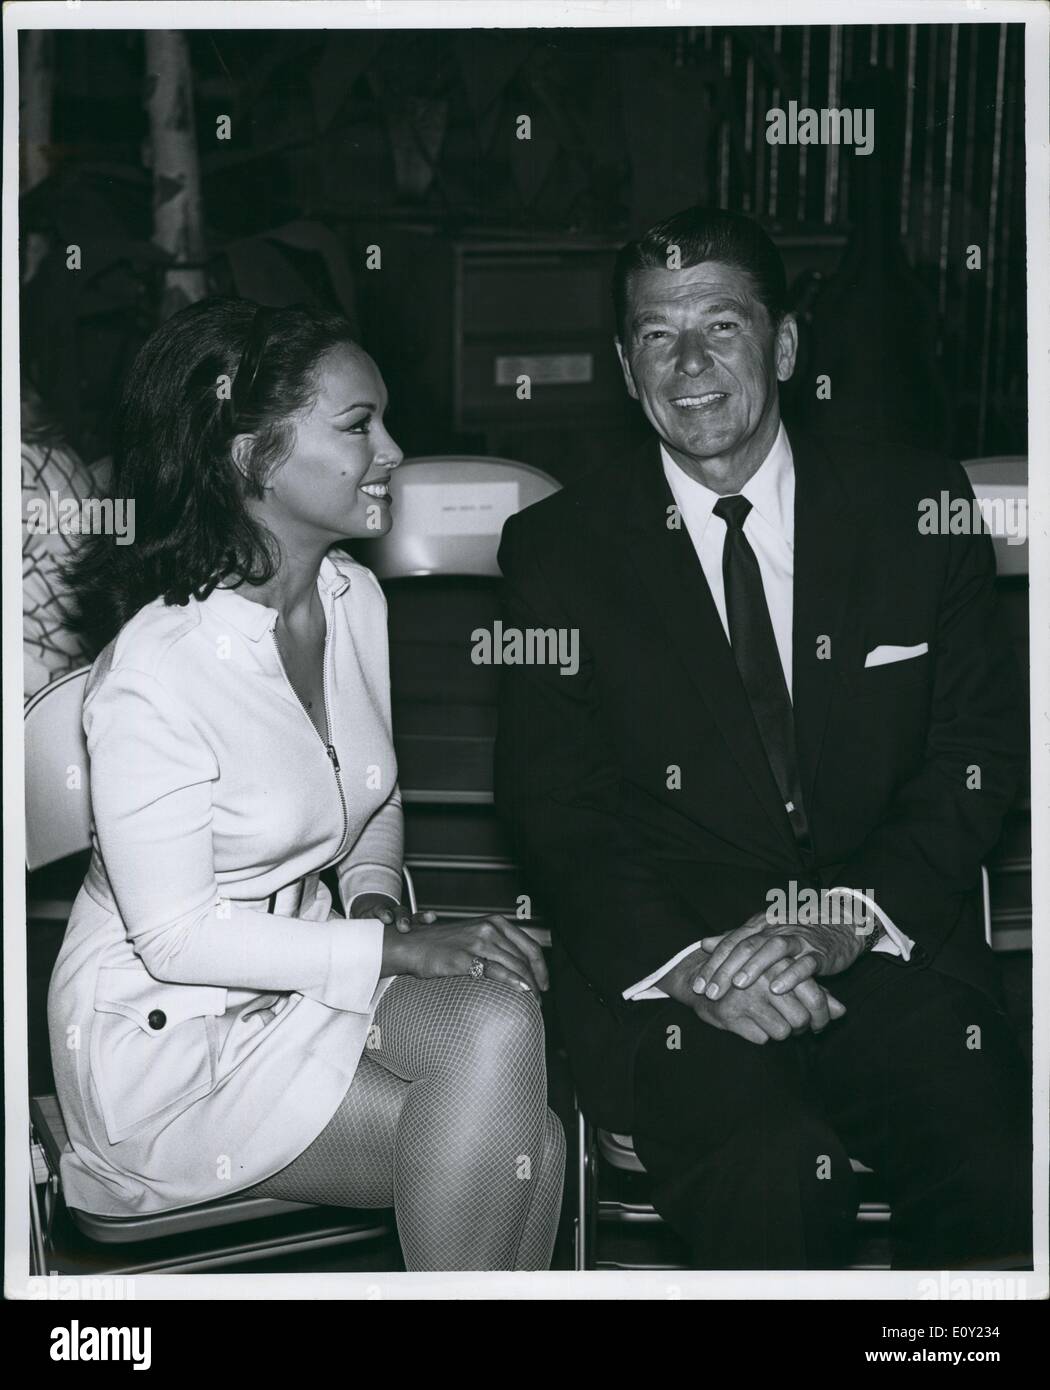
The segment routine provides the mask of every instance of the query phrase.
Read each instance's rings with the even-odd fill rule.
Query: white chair
[[[963,463],[994,545],[1002,608],[1022,648],[1027,645],[1027,581],[1029,572],[1028,517],[1028,466],[1026,456],[979,457]],[[1031,812],[1030,789],[1024,791],[1007,823],[1002,843],[989,862],[991,878],[985,870],[984,885],[989,942],[997,952],[1031,951]],[[1019,823],[1019,817],[1028,819],[1027,829]]]
[[[385,1211],[351,1212],[235,1194],[229,1198],[151,1215],[115,1218],[66,1208],[74,1226],[95,1245],[129,1247],[132,1253],[106,1273],[189,1272],[232,1267],[269,1258],[390,1237],[394,1231],[392,1213]],[[88,670],[81,670],[56,681],[38,693],[25,708],[26,858],[30,872],[90,848],[89,760],[81,720],[81,708]],[[70,1143],[55,1094],[30,1097],[32,1179],[31,1188],[31,1271],[47,1275],[54,1256],[53,1234],[61,1196],[60,1157]],[[56,904],[45,902],[29,909],[28,918],[52,915]],[[217,1242],[200,1239],[222,1228],[231,1228]],[[414,908],[414,890],[409,882],[408,897]],[[90,1267],[97,1268],[97,1250]],[[266,1229],[254,1224],[266,1219]]]
[[[388,599],[395,744],[406,819],[406,861],[415,872],[421,900],[442,918],[492,911],[515,911],[521,885],[493,810],[492,759],[495,734],[498,670],[471,663],[472,631],[490,627],[499,614],[500,574],[497,555],[503,524],[511,515],[559,490],[557,481],[535,467],[511,460],[484,456],[427,456],[408,459],[390,475],[394,525],[386,536],[355,545],[355,553],[381,580]],[[533,933],[541,941],[550,940],[545,930],[536,926]]]
[[[1028,510],[1028,462],[1026,456],[996,456],[965,461],[963,465],[993,540],[999,577],[1027,576],[1029,571],[1027,526]],[[1021,523],[1014,533],[1010,533],[1010,517]]]
[[[507,459],[485,456],[420,456],[405,460],[391,475],[390,484],[394,523],[388,534],[361,547],[361,556],[381,581],[426,576],[478,576],[496,579],[500,577],[497,555],[503,524],[510,516],[560,490],[560,483],[534,466]]]

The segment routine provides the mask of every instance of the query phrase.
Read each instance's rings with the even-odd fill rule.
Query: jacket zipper
[[[311,729],[323,746],[332,766],[340,799],[343,829],[338,852],[323,868],[328,869],[342,858],[348,829],[348,811],[341,776],[341,769],[334,744],[326,742],[317,729],[306,708],[287,675],[276,639],[275,630],[277,618],[275,617],[270,633],[277,661],[288,687],[308,720]],[[331,723],[328,700],[327,663],[330,621],[327,626],[323,652],[322,671],[323,704],[327,731],[331,735]]]

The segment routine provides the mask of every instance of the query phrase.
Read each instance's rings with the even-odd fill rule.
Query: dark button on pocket
[[[156,1009],[151,1011],[148,1015],[147,1020],[151,1029],[160,1030],[165,1027],[167,1020],[167,1016],[163,1010]]]

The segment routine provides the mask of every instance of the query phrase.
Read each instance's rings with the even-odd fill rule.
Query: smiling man
[[[1031,1214],[1027,1079],[1004,1016],[994,960],[983,939],[978,895],[981,860],[996,841],[1023,767],[1022,704],[994,592],[994,557],[988,537],[919,534],[918,501],[932,495],[973,496],[960,467],[906,449],[789,437],[780,418],[778,383],[792,376],[798,340],[778,251],[757,224],[729,212],[690,208],[622,248],[614,277],[620,363],[656,437],[628,467],[603,469],[507,522],[501,547],[508,624],[579,631],[579,669],[570,678],[544,665],[505,668],[497,753],[497,799],[553,921],[555,995],[582,1106],[593,1123],[631,1134],[654,1181],[656,1208],[690,1241],[698,1268],[820,1268],[848,1264],[857,1199],[851,1157],[875,1168],[891,1204],[898,1267],[1013,1266],[1028,1260]],[[781,908],[806,900],[823,904],[815,915]]]

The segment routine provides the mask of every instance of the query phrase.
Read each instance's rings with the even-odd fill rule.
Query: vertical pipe
[[[730,153],[731,149],[729,124],[733,110],[731,78],[732,74],[732,35],[726,32],[723,36],[722,46],[723,50],[723,73],[727,80],[725,85],[729,98],[728,110],[722,125],[720,140],[719,205],[723,209],[729,208],[730,186]]]
[[[800,103],[802,108],[809,107],[811,32],[809,25],[803,27],[800,92]],[[806,198],[808,145],[798,145],[798,187],[797,220],[801,225],[806,223]]]
[[[1010,370],[1013,364],[1009,348],[1010,337],[1017,341],[1017,323],[1010,320],[1009,309],[1010,259],[1014,189],[1015,154],[1018,147],[1024,148],[1023,107],[1019,98],[1024,89],[1023,31],[1018,42],[1008,44],[1015,54],[1010,64],[1013,71],[1012,80],[1007,80],[1002,191],[1002,232],[997,257],[999,267],[997,305],[994,317],[997,329],[994,359],[994,387],[1003,395],[1010,385]],[[1026,343],[1026,337],[1019,337],[1022,344]],[[1014,32],[1010,37],[1018,40]]]
[[[766,106],[766,79],[759,73],[756,84],[756,107],[757,127],[755,135],[754,202],[755,216],[763,217],[768,210],[765,198],[766,188],[766,162],[768,146],[765,138],[767,127],[765,118]]]
[[[983,26],[968,25],[969,53],[969,66],[967,78],[965,145],[962,194],[964,214],[969,220],[975,169],[975,129],[977,104],[976,92],[979,63],[979,41]],[[968,226],[963,234],[968,236],[971,230]]]
[[[839,171],[841,154],[838,144],[830,144],[825,151],[825,176],[823,221],[826,226],[833,223],[837,207]],[[839,101],[842,33],[841,26],[832,26],[829,39],[828,72],[828,91],[827,104],[829,109],[838,109]]]
[[[908,30],[907,91],[903,159],[902,163],[900,233],[903,238],[908,236],[914,115],[916,52],[917,31],[915,25],[909,25]]]
[[[951,229],[952,199],[952,181],[954,158],[954,146],[959,37],[959,25],[952,25],[949,54],[946,123],[946,136],[939,247],[938,318],[942,321],[939,347],[943,349],[943,321],[947,306],[947,295],[949,240]]]
[[[933,156],[939,128],[936,117],[937,81],[937,48],[938,26],[931,25],[927,27],[929,46],[927,65],[926,98],[922,137],[924,143],[923,158],[922,213],[920,248],[921,259],[925,260],[930,253],[930,244],[932,237],[932,206],[934,177]]]
[[[771,219],[775,219],[777,215],[778,205],[779,155],[779,145],[772,145],[769,150],[769,180],[768,213]],[[778,59],[782,52],[782,26],[774,26],[773,50]],[[781,101],[781,90],[776,80],[771,93],[771,107],[779,108]]]
[[[752,192],[750,180],[753,176],[755,160],[754,139],[755,67],[753,55],[749,53],[746,62],[745,113],[744,145],[746,160],[742,193],[743,210],[749,214],[752,210]]]
[[[985,260],[985,294],[983,319],[978,430],[978,449],[982,455],[985,449],[988,403],[991,324],[996,261],[996,239],[998,232],[998,185],[1001,157],[1002,125],[1006,43],[1008,26],[1000,23],[996,76],[995,118],[990,176],[988,229]]]

